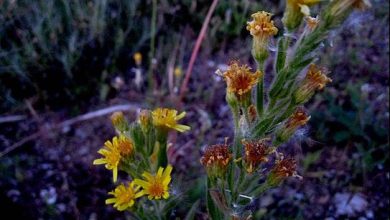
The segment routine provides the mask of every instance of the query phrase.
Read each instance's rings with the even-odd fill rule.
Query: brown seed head
[[[201,159],[201,164],[207,168],[210,167],[217,167],[223,169],[225,169],[229,163],[232,157],[232,155],[229,151],[228,146],[227,144],[216,144],[218,145],[213,145],[208,147],[205,152],[202,158]]]
[[[246,164],[247,168],[246,166],[248,172],[251,173],[255,170],[257,166],[263,162],[267,162],[268,160],[267,156],[272,152],[272,151],[267,140],[263,139],[264,140],[252,141],[247,141],[243,140],[242,143],[244,146],[245,153],[244,160]]]
[[[294,176],[296,173],[296,163],[295,159],[291,158],[287,158],[276,161],[276,163],[272,171],[276,176],[276,177],[283,178]]]

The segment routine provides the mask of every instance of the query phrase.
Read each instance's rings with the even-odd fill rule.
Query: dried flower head
[[[106,204],[114,204],[113,207],[120,211],[123,211],[133,206],[135,202],[135,199],[141,197],[143,193],[139,191],[140,187],[139,186],[135,186],[134,182],[131,182],[127,187],[123,184],[121,184],[115,188],[116,189],[112,191],[107,194],[113,195],[114,198],[111,198],[106,200]]]
[[[118,167],[119,164],[122,158],[122,157],[118,148],[118,146],[109,141],[105,141],[105,147],[99,150],[98,153],[102,155],[104,157],[93,161],[93,164],[96,165],[105,164],[105,167],[110,170],[113,170],[113,181],[115,182],[117,181]]]
[[[171,181],[171,173],[172,169],[173,169],[171,165],[168,165],[165,169],[162,167],[160,167],[155,175],[153,175],[149,172],[145,172],[141,175],[145,178],[145,180],[137,179],[134,180],[134,183],[142,187],[142,192],[144,195],[148,195],[148,199],[152,200],[153,199],[158,200],[162,198],[167,199],[169,198],[169,185]]]
[[[249,106],[248,109],[249,120],[250,122],[251,123],[255,121],[257,117],[257,111],[255,105],[253,105],[253,104]]]
[[[286,7],[284,15],[282,20],[287,29],[291,31],[297,28],[300,24],[304,16],[309,16],[310,14],[310,9],[309,7],[314,5],[320,2],[322,0],[287,0],[286,3]]]
[[[294,176],[296,175],[296,168],[297,168],[295,159],[291,158],[283,158],[283,159],[276,161],[276,163],[272,171],[278,178],[284,178]]]
[[[298,108],[288,119],[285,126],[288,129],[295,129],[306,124],[309,120],[310,118],[304,110],[303,108]]]
[[[158,128],[163,129],[174,129],[180,132],[184,132],[190,130],[190,127],[185,125],[178,124],[179,120],[185,117],[186,113],[187,112],[183,112],[178,115],[176,114],[178,113],[176,110],[164,108],[156,108],[152,113],[153,124]]]
[[[313,89],[316,90],[320,90],[324,88],[327,83],[332,82],[332,80],[325,75],[325,71],[326,72],[323,68],[320,68],[314,64],[311,64],[305,78],[307,85],[308,86]]]
[[[208,175],[220,177],[224,175],[227,167],[232,158],[232,154],[230,153],[228,145],[226,143],[224,144],[220,144],[214,145],[207,147],[205,152],[201,159],[201,164],[206,168]]]
[[[246,167],[247,172],[250,173],[254,172],[259,165],[264,162],[268,162],[268,156],[273,150],[269,144],[268,139],[263,139],[261,140],[253,141],[249,141],[243,140],[242,143],[244,146],[245,153],[244,160]]]
[[[262,11],[255,13],[251,16],[254,20],[247,22],[247,29],[253,37],[252,54],[257,61],[261,63],[265,61],[268,56],[268,50],[269,38],[277,34],[279,30],[275,26],[273,21],[271,20],[272,14]]]
[[[324,88],[327,83],[332,82],[332,80],[326,76],[326,70],[322,68],[320,68],[314,64],[311,64],[303,81],[297,90],[294,95],[295,100],[297,104],[301,104],[308,100],[314,93],[316,90],[320,90]]]
[[[299,127],[304,125],[308,122],[310,118],[304,110],[303,108],[297,108],[297,109],[278,130],[276,134],[276,139],[274,144],[277,145],[283,143],[289,139],[296,131]]]
[[[373,6],[372,5],[370,1],[368,0],[355,0],[353,6],[355,8],[360,10],[364,10],[369,8]]]
[[[272,187],[278,186],[281,183],[287,178],[290,177],[297,177],[301,178],[297,173],[296,171],[297,167],[295,159],[291,158],[286,158],[280,157],[282,158],[278,158],[275,162],[275,164],[269,175],[267,179],[267,184]]]
[[[308,16],[306,17],[305,18],[305,19],[307,26],[310,31],[312,31],[318,26],[319,22],[320,21],[318,17],[314,17]]]
[[[238,61],[232,61],[229,66],[227,70],[222,74],[227,84],[227,92],[234,94],[237,98],[239,102],[246,98],[250,94],[251,90],[257,83],[262,74],[261,71],[251,72],[251,68],[246,65],[240,65]]]

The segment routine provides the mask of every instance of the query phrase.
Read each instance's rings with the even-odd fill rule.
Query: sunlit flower
[[[105,142],[105,147],[99,150],[98,153],[104,156],[102,157],[104,158],[97,159],[93,161],[93,164],[96,165],[105,164],[106,168],[113,171],[113,181],[115,182],[117,181],[118,167],[122,157],[119,150],[116,145],[115,147],[112,142],[108,141]]]
[[[115,188],[116,189],[112,191],[107,194],[113,195],[114,198],[110,198],[106,200],[106,204],[114,204],[113,207],[120,211],[123,211],[133,206],[135,202],[135,199],[141,197],[142,193],[139,186],[135,186],[134,182],[131,182],[127,187],[123,184],[121,184]]]
[[[268,155],[273,152],[273,150],[266,139],[262,139],[264,140],[253,141],[249,141],[243,140],[242,143],[244,146],[245,153],[244,160],[246,167],[247,172],[250,173],[254,172],[259,165],[264,162],[268,162]]]
[[[268,48],[269,38],[277,34],[279,30],[275,26],[273,21],[271,20],[272,14],[268,13],[264,11],[260,11],[252,14],[253,21],[247,22],[247,29],[253,37],[253,41],[252,52],[253,55],[257,61],[262,62],[268,57]]]
[[[300,104],[306,101],[313,95],[316,90],[320,90],[324,88],[327,83],[332,82],[332,80],[326,76],[325,71],[326,73],[326,69],[320,68],[314,64],[311,64],[304,79],[298,89],[295,93],[294,96],[296,103]]]
[[[275,26],[273,21],[271,20],[272,14],[264,11],[260,11],[253,14],[250,16],[254,19],[253,20],[249,22],[247,22],[247,29],[253,37],[269,38],[270,37],[277,34],[278,30]]]
[[[131,156],[134,152],[134,144],[132,140],[123,135],[120,135],[118,139],[118,137],[114,137],[113,140],[113,144],[119,151],[121,155],[125,157],[126,156]]]
[[[282,20],[287,29],[291,31],[297,28],[300,24],[304,16],[309,16],[310,14],[310,9],[309,7],[318,3],[322,1],[323,0],[287,0],[286,3],[286,7],[284,15]]]
[[[157,174],[153,175],[149,172],[145,172],[141,175],[146,179],[143,180],[139,179],[135,179],[134,182],[137,185],[142,187],[142,192],[144,195],[148,195],[148,199],[152,200],[153,199],[157,200],[162,198],[167,199],[169,198],[169,184],[171,181],[171,173],[172,169],[173,169],[171,165],[168,165],[165,169],[161,167],[158,169]]]
[[[142,62],[142,54],[138,52],[136,52],[133,56],[133,58],[137,66],[140,66]]]
[[[206,148],[205,152],[201,159],[201,164],[205,167],[208,174],[208,175],[213,176],[221,177],[225,174],[226,170],[227,167],[232,158],[232,154],[230,152],[227,144],[216,144],[218,145],[213,145]]]
[[[242,101],[245,97],[250,96],[251,89],[258,83],[258,81],[262,74],[260,71],[250,72],[251,68],[246,65],[242,65],[240,66],[238,61],[232,61],[229,66],[227,70],[222,74],[227,84],[227,92],[232,93],[236,96],[239,101]]]
[[[178,115],[176,114],[178,113],[176,110],[164,108],[156,108],[152,113],[153,123],[155,127],[166,129],[174,129],[180,132],[184,132],[190,130],[190,127],[185,125],[178,124],[178,120],[179,120],[185,117],[186,113],[187,112],[183,112]]]

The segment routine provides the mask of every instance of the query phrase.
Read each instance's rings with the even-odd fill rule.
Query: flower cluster
[[[252,214],[237,213],[237,210],[248,210],[251,205],[252,199],[259,196],[268,189],[279,186],[283,181],[290,177],[300,177],[297,173],[297,161],[290,156],[286,157],[280,152],[280,146],[287,143],[297,130],[308,122],[310,117],[306,112],[303,105],[318,91],[324,89],[326,85],[332,81],[327,75],[328,71],[313,63],[316,58],[316,49],[328,36],[330,30],[338,26],[354,8],[367,8],[370,4],[368,0],[336,0],[328,2],[328,6],[320,15],[312,17],[309,7],[319,3],[323,0],[287,0],[285,12],[282,19],[284,27],[284,32],[278,40],[274,63],[274,79],[270,85],[265,85],[264,75],[268,75],[269,67],[268,56],[270,51],[270,39],[278,33],[278,29],[272,20],[272,14],[263,11],[252,14],[252,21],[247,22],[247,29],[252,37],[252,55],[257,65],[257,69],[252,71],[250,67],[237,61],[231,62],[225,72],[216,71],[226,81],[226,101],[230,108],[234,122],[234,136],[232,145],[220,144],[209,146],[205,151],[200,161],[207,172],[207,195],[208,209],[211,219],[222,219],[226,217],[249,219]],[[306,68],[306,75],[302,80],[299,76]],[[301,26],[302,20],[305,20],[305,26]]]
[[[136,201],[146,197],[150,200],[170,199],[169,188],[172,179],[171,174],[173,167],[167,162],[167,136],[169,131],[174,130],[182,132],[189,130],[189,126],[178,124],[178,121],[185,117],[185,112],[179,113],[175,109],[158,108],[153,111],[146,110],[142,110],[137,120],[129,125],[122,112],[116,112],[111,116],[111,120],[118,134],[112,140],[106,141],[103,148],[97,152],[103,156],[92,163],[96,165],[104,164],[107,169],[112,170],[113,174],[113,181],[117,183],[118,177],[118,171],[125,171],[133,181],[125,183],[121,183],[112,191],[107,194],[114,196],[106,200],[106,204],[113,204],[114,208],[120,211],[128,210],[135,211],[144,207],[141,205],[137,205]],[[154,160],[154,156],[159,158]],[[137,206],[137,208],[132,207]]]

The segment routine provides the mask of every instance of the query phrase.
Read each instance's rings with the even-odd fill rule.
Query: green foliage
[[[142,17],[137,11],[147,6],[140,1],[109,1],[105,0],[83,1],[62,1],[46,0],[32,1],[20,0],[16,1],[5,1],[0,7],[2,28],[0,30],[0,78],[2,83],[0,87],[1,92],[7,94],[2,101],[2,108],[9,107],[13,103],[30,97],[36,94],[45,101],[60,104],[58,99],[64,98],[69,99],[82,98],[88,95],[96,94],[101,84],[107,80],[104,71],[113,72],[126,66],[120,65],[124,60],[128,61],[132,53],[139,50],[148,37],[148,18]]]
[[[313,128],[318,131],[316,135],[320,142],[326,140],[329,144],[344,145],[351,145],[355,147],[358,153],[362,163],[355,165],[363,166],[370,172],[377,164],[382,164],[389,159],[388,155],[377,153],[383,150],[388,146],[388,135],[386,127],[388,126],[387,122],[382,118],[378,117],[375,109],[378,108],[372,102],[368,93],[362,90],[362,83],[348,83],[344,95],[337,94],[332,92],[325,92],[324,101],[327,106],[327,111],[314,111],[312,115],[313,119],[319,122],[320,118],[327,118]]]

